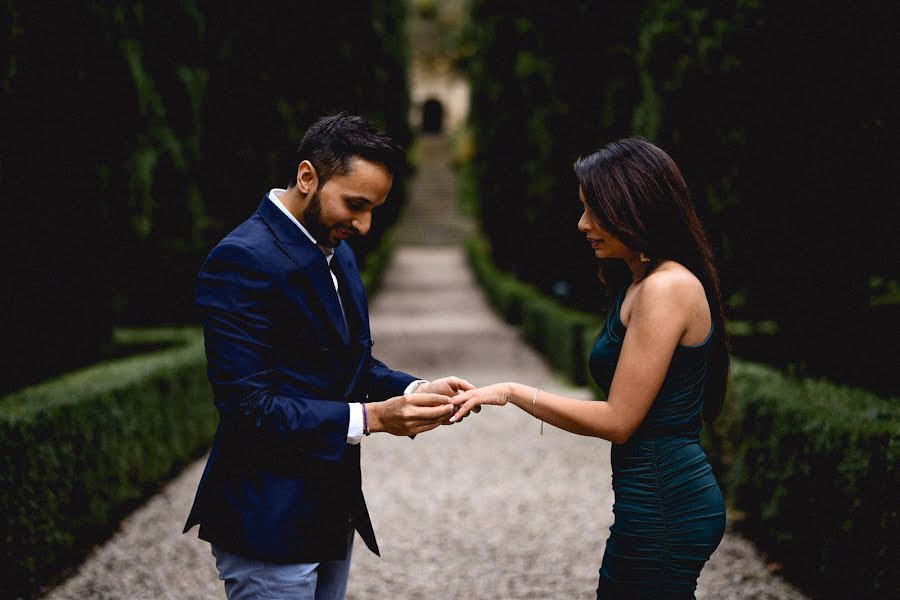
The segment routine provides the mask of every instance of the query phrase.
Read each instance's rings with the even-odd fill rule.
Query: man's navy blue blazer
[[[373,552],[379,552],[361,489],[359,445],[348,445],[349,402],[378,401],[401,394],[416,377],[390,369],[372,357],[367,302],[354,254],[345,242],[338,245],[332,260],[337,260],[348,288],[344,307],[354,335],[348,331],[324,254],[265,196],[257,212],[213,248],[197,276],[196,301],[202,312],[209,377],[220,419],[209,457],[184,531],[199,523],[199,537],[238,555],[275,562],[319,562],[345,558],[347,534],[353,526]]]

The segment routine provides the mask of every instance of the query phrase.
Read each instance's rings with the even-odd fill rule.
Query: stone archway
[[[443,132],[444,128],[444,108],[442,103],[438,100],[434,98],[429,98],[424,102],[422,110],[422,121],[421,125],[423,133],[428,133],[439,134]]]
[[[411,98],[409,122],[412,127],[425,133],[445,133],[455,131],[466,123],[469,106],[469,85],[464,75],[451,71],[430,71],[421,67],[412,69],[410,85]],[[438,129],[428,128],[434,115],[426,114],[439,108],[440,116]]]

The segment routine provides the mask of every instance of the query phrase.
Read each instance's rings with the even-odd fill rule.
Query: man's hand
[[[397,396],[381,402],[367,403],[370,432],[386,432],[395,435],[415,435],[433,429],[446,422],[454,412],[454,406],[448,396],[434,393],[414,393],[403,396]]]
[[[453,376],[449,376],[426,383],[421,384],[416,390],[417,393],[428,393],[439,394],[451,397],[461,392],[476,389],[473,385],[467,381],[458,377]]]

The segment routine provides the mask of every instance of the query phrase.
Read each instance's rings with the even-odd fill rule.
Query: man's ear
[[[316,171],[313,165],[307,160],[303,160],[298,166],[296,178],[296,184],[299,192],[305,195],[315,191],[318,184],[318,179]]]

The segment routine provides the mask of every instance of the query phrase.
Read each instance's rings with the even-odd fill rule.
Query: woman
[[[511,403],[539,419],[573,433],[600,437],[613,442],[611,453],[615,518],[600,570],[597,598],[693,598],[699,572],[722,538],[725,525],[724,500],[699,442],[701,416],[711,422],[722,408],[729,362],[720,289],[709,243],[691,202],[685,182],[673,160],[659,148],[641,139],[625,139],[610,144],[574,164],[584,211],[578,224],[601,263],[602,280],[606,261],[623,260],[632,277],[617,295],[590,355],[590,373],[607,394],[606,403],[576,400],[517,383],[502,383],[465,392],[453,399],[459,410],[451,420],[458,421],[480,405]]]

